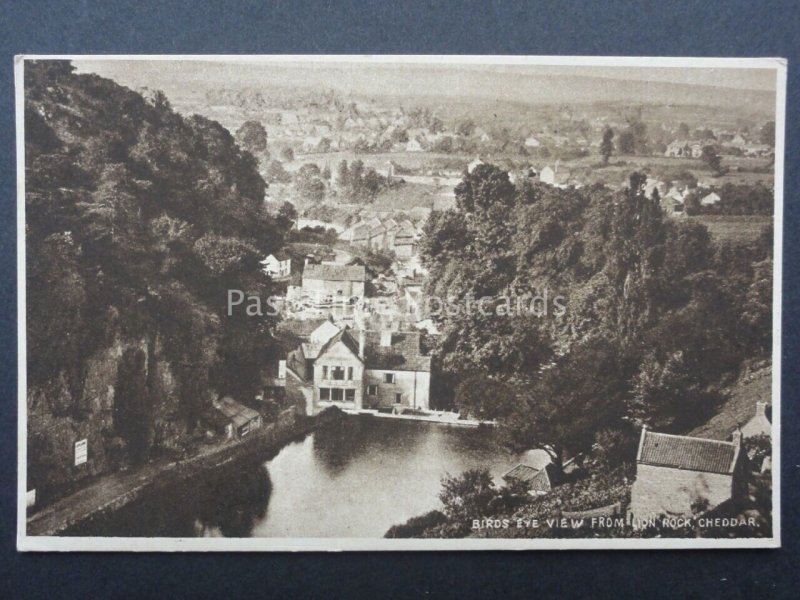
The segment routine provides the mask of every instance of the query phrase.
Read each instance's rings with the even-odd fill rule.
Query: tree
[[[682,121],[679,125],[677,134],[680,139],[687,139],[690,134],[690,130],[689,125]]]
[[[300,167],[295,174],[295,188],[304,200],[311,202],[319,202],[324,199],[326,190],[319,167],[313,163],[306,163]]]
[[[265,174],[269,183],[289,183],[291,180],[291,176],[284,168],[282,163],[277,160],[271,160],[267,166]]]
[[[707,145],[702,148],[701,160],[706,163],[713,173],[717,175],[722,174],[722,160],[717,151],[716,147],[712,145]]]
[[[456,129],[456,133],[460,136],[464,137],[468,137],[472,135],[475,130],[476,126],[475,122],[471,119],[468,119],[459,123]]]
[[[618,140],[619,152],[622,154],[633,154],[635,151],[635,141],[634,134],[629,130],[624,130],[619,136]]]
[[[263,156],[267,149],[268,137],[266,130],[260,122],[252,120],[244,122],[236,132],[235,136],[237,141],[242,148],[250,152],[257,157]]]
[[[446,475],[442,480],[442,488],[439,495],[439,499],[443,505],[443,511],[448,518],[460,524],[470,523],[473,519],[477,519],[488,515],[490,506],[497,494],[491,474],[486,470],[472,469],[464,472],[459,476]]]
[[[287,146],[281,150],[281,159],[285,162],[292,162],[294,159],[294,152],[292,148]]]
[[[516,394],[512,387],[501,380],[494,379],[487,372],[466,377],[458,385],[455,392],[455,403],[462,416],[482,420],[492,420],[509,414],[513,409],[513,404],[516,399]]]
[[[297,210],[291,202],[285,201],[279,208],[277,216],[278,223],[285,229],[291,229],[296,221],[298,216]]]
[[[600,152],[603,157],[604,163],[607,164],[614,150],[614,145],[613,141],[614,133],[611,128],[606,128],[604,132],[600,148]]]

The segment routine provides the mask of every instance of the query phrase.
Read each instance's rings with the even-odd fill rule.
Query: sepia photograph
[[[15,62],[18,178],[19,428],[17,542],[19,550],[131,551],[436,550],[763,548],[780,547],[780,324],[786,62],[781,59],[286,55],[242,56],[18,56]]]

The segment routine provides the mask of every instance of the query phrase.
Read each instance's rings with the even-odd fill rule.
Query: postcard
[[[780,546],[780,321],[786,60],[778,59],[512,56],[82,56],[17,56],[19,368],[18,549],[30,551],[190,551],[766,548]]]

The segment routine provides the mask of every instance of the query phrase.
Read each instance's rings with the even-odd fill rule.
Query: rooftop
[[[329,264],[309,264],[305,266],[303,274],[303,279],[308,279],[332,281],[360,281],[362,282],[366,280],[366,271],[364,265],[353,265],[349,266],[345,265]]]
[[[259,417],[260,416],[258,412],[243,405],[237,402],[230,397],[227,396],[217,401],[213,404],[217,410],[239,427]]]
[[[738,454],[738,446],[733,443],[706,439],[652,432],[644,429],[637,457],[638,463],[704,472],[724,474],[729,474],[733,472]]]

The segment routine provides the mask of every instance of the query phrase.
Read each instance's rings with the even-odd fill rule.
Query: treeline
[[[544,448],[559,466],[564,457],[590,448],[597,436],[628,435],[630,422],[645,423],[665,431],[685,431],[715,410],[720,379],[735,373],[745,358],[768,354],[771,346],[771,229],[753,243],[716,245],[702,224],[665,218],[657,202],[644,197],[644,175],[632,173],[629,189],[614,192],[602,186],[562,189],[532,183],[512,184],[506,172],[489,164],[476,167],[456,188],[456,209],[431,214],[420,245],[422,259],[429,271],[427,295],[447,300],[448,309],[438,316],[442,331],[436,353],[442,389],[455,389],[453,401],[463,412],[499,420],[508,443],[520,449]],[[535,310],[517,310],[530,305],[531,298],[538,298]],[[482,310],[475,310],[475,301],[483,298]],[[557,295],[567,310],[558,310]]]
[[[762,183],[750,184],[740,184],[726,183],[718,189],[713,190],[720,198],[718,203],[705,205],[700,202],[711,191],[696,189],[689,193],[685,199],[685,210],[688,215],[772,215],[774,204],[774,190]]]
[[[181,431],[190,431],[214,392],[249,398],[258,389],[263,369],[277,358],[269,320],[226,315],[226,290],[237,289],[266,297],[272,283],[258,268],[258,259],[281,248],[284,232],[263,209],[265,186],[250,152],[241,150],[222,125],[199,116],[183,117],[172,110],[165,96],[157,91],[146,98],[97,75],[77,75],[68,61],[33,61],[25,65],[27,320],[29,414],[36,414],[48,428],[37,430],[38,420],[31,420],[29,468],[42,485],[60,460],[64,439],[52,437],[62,423],[78,430],[101,409],[90,388],[105,376],[113,402],[113,424],[101,418],[105,428],[91,448],[92,458],[116,443],[135,460],[144,460],[167,433],[157,419],[175,399]],[[122,349],[116,374],[92,372],[93,359],[114,346]]]

